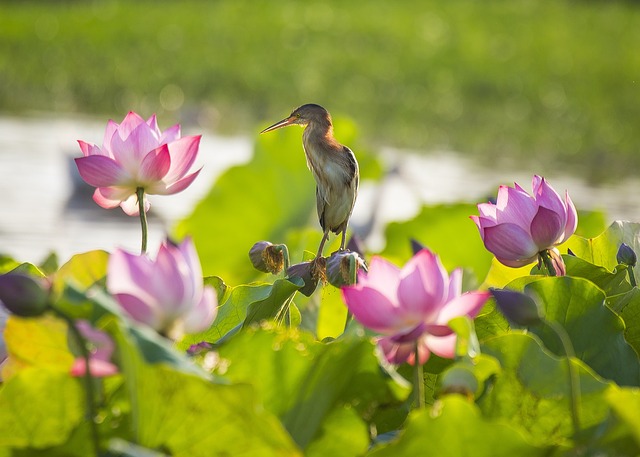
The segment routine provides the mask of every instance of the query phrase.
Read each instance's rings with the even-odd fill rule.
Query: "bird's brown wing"
[[[326,202],[324,198],[321,194],[319,189],[316,185],[316,196],[317,212],[320,224],[323,232],[327,230],[325,220],[324,213]]]

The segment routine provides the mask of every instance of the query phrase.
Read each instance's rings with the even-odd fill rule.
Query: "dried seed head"
[[[258,270],[267,273],[277,274],[283,270],[285,264],[283,245],[274,245],[267,241],[260,241],[253,245],[249,252],[250,259],[253,265]]]
[[[327,260],[326,272],[328,282],[335,287],[339,288],[343,286],[355,284],[357,280],[357,271],[363,268],[366,272],[366,266],[364,260],[356,252],[344,251],[340,251],[331,255]]]

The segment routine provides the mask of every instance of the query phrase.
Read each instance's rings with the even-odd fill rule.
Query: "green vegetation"
[[[400,3],[381,0],[344,2],[250,1],[146,1],[134,2],[4,2],[0,20],[0,111],[23,114],[34,110],[107,114],[119,119],[128,109],[198,123],[222,132],[254,132],[265,123],[282,118],[293,107],[306,102],[318,102],[333,112],[356,119],[370,145],[389,144],[423,149],[450,148],[485,158],[511,156],[535,161],[539,165],[552,160],[599,179],[633,173],[640,165],[640,129],[636,128],[640,110],[640,6],[631,2],[594,2],[525,0],[480,2],[472,0]]]

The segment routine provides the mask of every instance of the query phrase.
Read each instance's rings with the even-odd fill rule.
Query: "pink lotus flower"
[[[470,216],[477,226],[485,246],[503,264],[510,267],[522,267],[535,261],[540,253],[548,250],[557,266],[562,270],[563,266],[557,263],[562,261],[554,247],[566,241],[575,231],[577,224],[577,211],[567,192],[563,201],[557,192],[542,177],[535,175],[533,179],[533,195],[530,195],[516,183],[514,188],[500,185],[496,204],[488,203],[478,204],[479,216]]]
[[[155,114],[146,121],[134,112],[129,112],[120,125],[111,120],[107,124],[102,148],[79,140],[79,145],[85,157],[75,159],[81,177],[90,185],[96,187],[93,197],[94,201],[103,208],[114,208],[120,205],[127,215],[139,215],[139,210],[136,192],[139,187],[147,194],[169,195],[182,191],[193,182],[200,170],[187,175],[196,158],[201,136],[189,136],[181,138],[179,124],[171,127],[163,132],[158,127]],[[145,213],[149,207],[149,202],[145,198]]]
[[[135,255],[122,250],[116,250],[110,257],[108,265],[107,288],[127,314],[136,321],[147,325],[159,332],[174,339],[180,338],[184,332],[193,333],[205,330],[211,325],[217,313],[217,297],[212,286],[203,287],[202,271],[198,256],[191,238],[186,238],[181,244],[175,245],[167,241],[163,242],[159,249],[156,259],[152,260],[147,254]]]
[[[381,257],[373,256],[367,273],[359,271],[357,284],[341,288],[343,297],[351,313],[364,326],[382,335],[377,341],[388,361],[397,364],[405,362],[414,363],[414,350],[417,342],[420,363],[425,363],[431,352],[446,358],[453,358],[455,354],[456,335],[448,326],[448,322],[455,317],[464,316],[475,317],[491,293],[477,291],[461,294],[462,271],[456,268],[450,277],[437,256],[427,249],[422,249],[401,269]]]
[[[92,347],[90,351],[89,360],[89,371],[92,377],[102,377],[114,375],[118,372],[118,368],[110,361],[114,348],[114,343],[107,333],[93,328],[88,321],[79,321],[75,324],[78,329],[84,338],[88,340]],[[77,377],[86,375],[86,360],[82,357],[77,357],[74,361],[71,370],[71,375]]]

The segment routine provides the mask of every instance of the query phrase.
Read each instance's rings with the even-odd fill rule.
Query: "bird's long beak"
[[[280,128],[293,124],[296,118],[292,116],[290,116],[268,127],[260,132],[260,134],[264,133]]]

